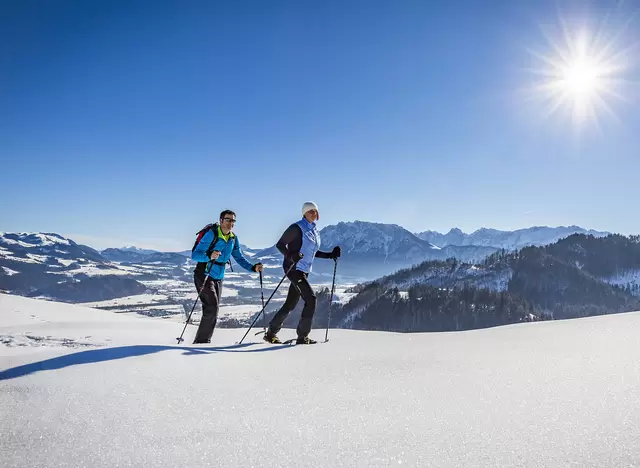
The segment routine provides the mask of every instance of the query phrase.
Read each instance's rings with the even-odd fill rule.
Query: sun
[[[549,117],[556,115],[568,116],[576,128],[583,128],[589,123],[597,124],[604,114],[618,120],[614,111],[615,105],[622,101],[629,102],[626,91],[628,83],[627,74],[633,64],[631,59],[634,55],[635,45],[624,46],[619,28],[611,28],[611,34],[607,34],[607,29],[604,25],[592,32],[584,28],[574,30],[564,21],[560,21],[558,30],[555,34],[543,30],[546,46],[543,51],[528,49],[535,65],[526,69],[537,77],[527,91],[529,98],[542,101],[544,116]]]
[[[594,94],[602,91],[602,84],[600,77],[604,74],[604,70],[600,69],[596,63],[586,58],[577,58],[574,63],[569,64],[562,72],[561,86],[575,99],[583,99],[588,98]]]
[[[613,115],[612,105],[607,101],[614,97],[618,97],[614,84],[615,82],[614,68],[596,57],[583,54],[575,53],[566,56],[565,60],[556,65],[551,76],[547,81],[544,87],[549,94],[553,111],[562,105],[570,112],[573,122],[580,125],[584,123],[587,119],[594,120],[604,111]]]

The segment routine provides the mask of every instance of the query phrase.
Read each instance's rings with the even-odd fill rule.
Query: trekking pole
[[[185,340],[182,337],[190,320],[192,314],[203,290],[210,275],[210,271],[213,264],[211,260],[206,267],[206,273],[203,284],[199,291],[190,313],[188,316],[181,334],[177,339],[177,344],[181,344],[180,343]]]
[[[275,294],[276,292],[295,264],[294,262],[285,273],[277,286],[274,290],[271,295],[263,306],[259,314],[255,317],[250,326],[242,338],[237,344],[242,344],[242,342],[245,338],[253,326],[256,322],[260,315],[264,313],[266,307]]]
[[[263,289],[263,274],[261,270],[259,273],[260,282],[261,294],[261,301],[263,309],[265,308]],[[263,330],[264,331],[255,333],[255,335],[262,333],[266,334],[267,329],[266,314],[263,314]]]
[[[328,316],[327,327],[325,337],[325,344],[328,340],[328,336],[329,326],[331,315],[331,307],[332,305],[335,288],[335,281],[337,266],[337,258],[334,258],[334,267],[332,285],[330,300],[328,312]]]

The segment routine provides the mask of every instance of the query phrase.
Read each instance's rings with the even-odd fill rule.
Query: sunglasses
[[[223,221],[227,221],[233,223],[237,222],[236,221],[236,219],[232,218],[223,218]]]

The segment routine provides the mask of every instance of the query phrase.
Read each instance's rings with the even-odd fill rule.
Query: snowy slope
[[[331,330],[329,343],[306,347],[272,346],[257,342],[252,334],[243,346],[233,346],[245,329],[218,330],[210,347],[174,346],[182,324],[165,320],[118,315],[65,304],[46,303],[0,294],[0,408],[0,450],[4,466],[17,468],[76,466],[293,467],[556,467],[631,467],[640,465],[640,405],[640,343],[637,338],[640,312],[557,322],[544,322],[458,333],[408,334]],[[187,343],[195,331],[188,327]],[[319,339],[324,331],[312,332]]]

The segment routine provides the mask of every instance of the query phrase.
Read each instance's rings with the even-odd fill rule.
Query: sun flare
[[[545,115],[549,117],[556,114],[563,114],[569,117],[577,128],[591,122],[597,125],[600,118],[605,114],[617,119],[614,109],[615,101],[628,101],[625,90],[629,83],[625,76],[630,68],[633,46],[622,47],[620,30],[610,31],[611,35],[607,36],[607,29],[602,27],[595,33],[583,28],[574,30],[568,26],[566,22],[561,21],[561,27],[556,34],[544,33],[547,44],[544,52],[533,50],[529,51],[537,64],[528,70],[539,77],[527,91],[531,98],[543,102]]]

